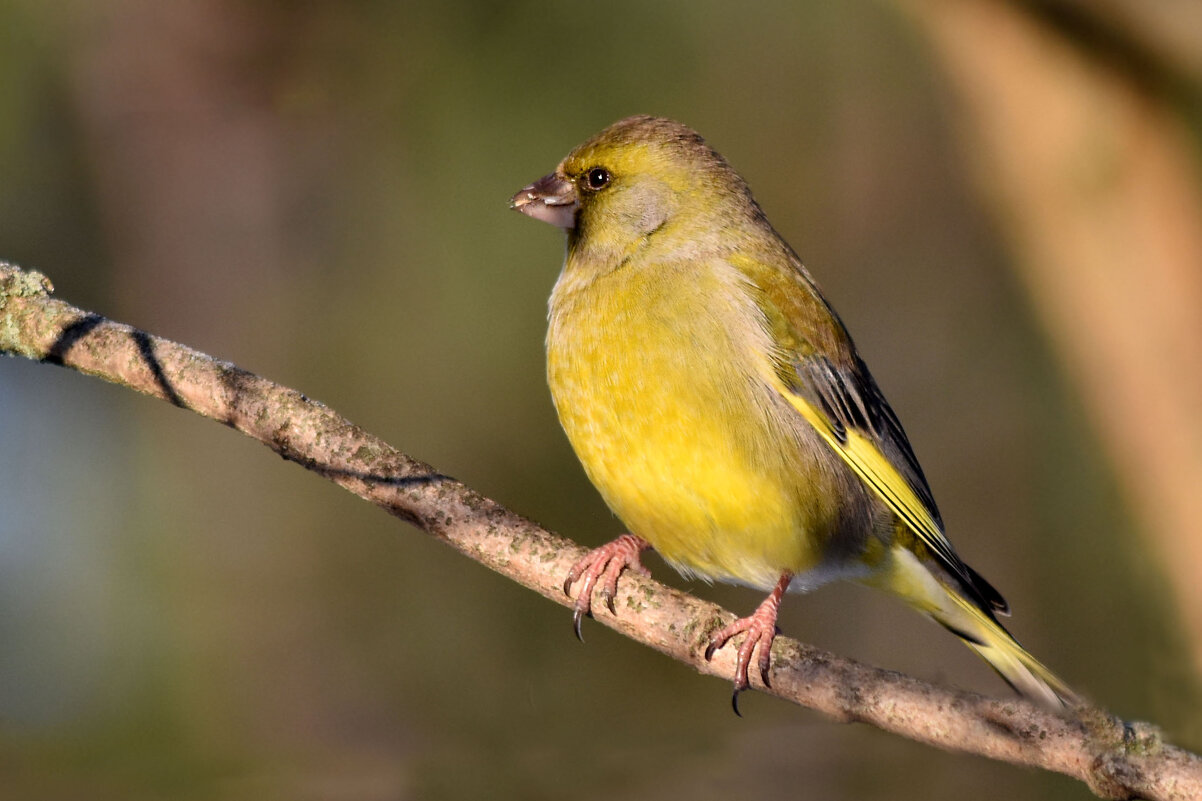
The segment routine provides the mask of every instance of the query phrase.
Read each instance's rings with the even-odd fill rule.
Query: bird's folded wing
[[[812,357],[796,365],[801,381],[784,389],[785,398],[853,470],[928,547],[942,561],[957,572],[961,562],[946,539],[929,490],[899,426],[888,424],[894,416],[879,400],[861,391],[851,376],[843,375],[824,357]]]
[[[887,506],[925,546],[935,560],[987,610],[1005,613],[1007,605],[999,593],[960,559],[944,535],[943,526],[932,493],[898,419],[855,350],[847,331],[794,253],[787,251],[781,264],[781,254],[741,253],[728,257],[729,263],[743,274],[763,316],[764,329],[773,343],[764,363],[766,376],[773,388]]]
[[[799,380],[780,383],[778,389],[788,402],[862,480],[872,489],[954,577],[989,611],[1007,613],[1008,607],[1000,593],[961,560],[943,533],[943,527],[930,490],[899,422],[862,362],[855,356],[851,369],[840,369],[824,356],[812,355],[793,362],[793,371]]]

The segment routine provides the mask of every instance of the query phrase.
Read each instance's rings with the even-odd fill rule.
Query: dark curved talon
[[[574,609],[573,620],[573,626],[576,638],[582,643],[584,642],[582,634],[582,621],[585,611],[581,606],[577,605]]]
[[[616,615],[615,596],[607,584],[600,592],[600,594],[606,606],[612,615]]]
[[[583,642],[581,630],[582,620],[585,616],[592,617],[592,595],[596,580],[596,575],[590,570],[583,573],[583,580],[574,605],[573,622],[574,630],[578,639]]]
[[[571,589],[572,585],[583,576],[591,564],[589,559],[593,556],[591,551],[585,558],[576,562],[569,571],[564,581],[563,588],[565,595],[571,596]]]
[[[721,645],[716,639],[711,639],[704,653],[704,657],[707,662],[712,660],[712,656]]]
[[[741,691],[736,687],[733,692],[731,701],[733,710],[736,715],[741,718],[742,716],[738,704],[739,695]]]

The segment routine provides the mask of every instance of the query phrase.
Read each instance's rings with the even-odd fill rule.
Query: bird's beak
[[[574,184],[562,177],[556,172],[547,175],[518,191],[510,200],[510,207],[534,219],[549,223],[563,229],[573,229],[576,224],[576,217],[579,206],[578,199]]]

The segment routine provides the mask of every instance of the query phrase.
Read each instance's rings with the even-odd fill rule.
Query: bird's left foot
[[[570,595],[572,585],[579,580],[583,580],[573,608],[574,632],[582,642],[581,624],[584,616],[591,616],[593,588],[600,582],[600,594],[611,613],[616,614],[614,601],[619,576],[626,568],[648,577],[650,572],[641,564],[640,553],[652,547],[646,540],[631,534],[623,534],[612,541],[589,552],[571,568],[563,586],[565,595]]]
[[[705,652],[705,658],[708,662],[715,652],[736,635],[741,633],[746,635],[738,650],[732,700],[732,706],[736,715],[741,715],[738,706],[739,693],[750,688],[749,667],[753,653],[758,645],[759,649],[757,663],[758,670],[764,686],[770,686],[769,675],[772,645],[778,631],[776,623],[781,600],[793,577],[791,573],[785,572],[771,593],[759,606],[751,616],[736,620],[712,635]]]

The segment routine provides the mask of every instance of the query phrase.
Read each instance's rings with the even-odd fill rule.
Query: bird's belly
[[[548,378],[561,422],[591,481],[631,532],[649,541],[666,560],[687,574],[770,589],[785,569],[799,575],[819,568],[837,531],[847,528],[836,468],[816,458],[799,441],[803,433],[782,424],[773,414],[769,388],[759,383],[745,364],[748,356],[716,326],[706,327],[704,318],[663,320],[655,316],[626,315],[619,325],[582,324],[551,332],[548,339]],[[690,338],[690,350],[703,360],[681,358],[680,337]]]
[[[750,463],[727,436],[703,424],[685,425],[679,403],[658,404],[652,413],[611,396],[608,402],[570,412],[563,422],[588,474],[612,509],[634,533],[648,540],[665,559],[684,570],[702,576],[770,587],[783,569],[801,572],[818,559],[798,525],[800,515],[790,487]]]

